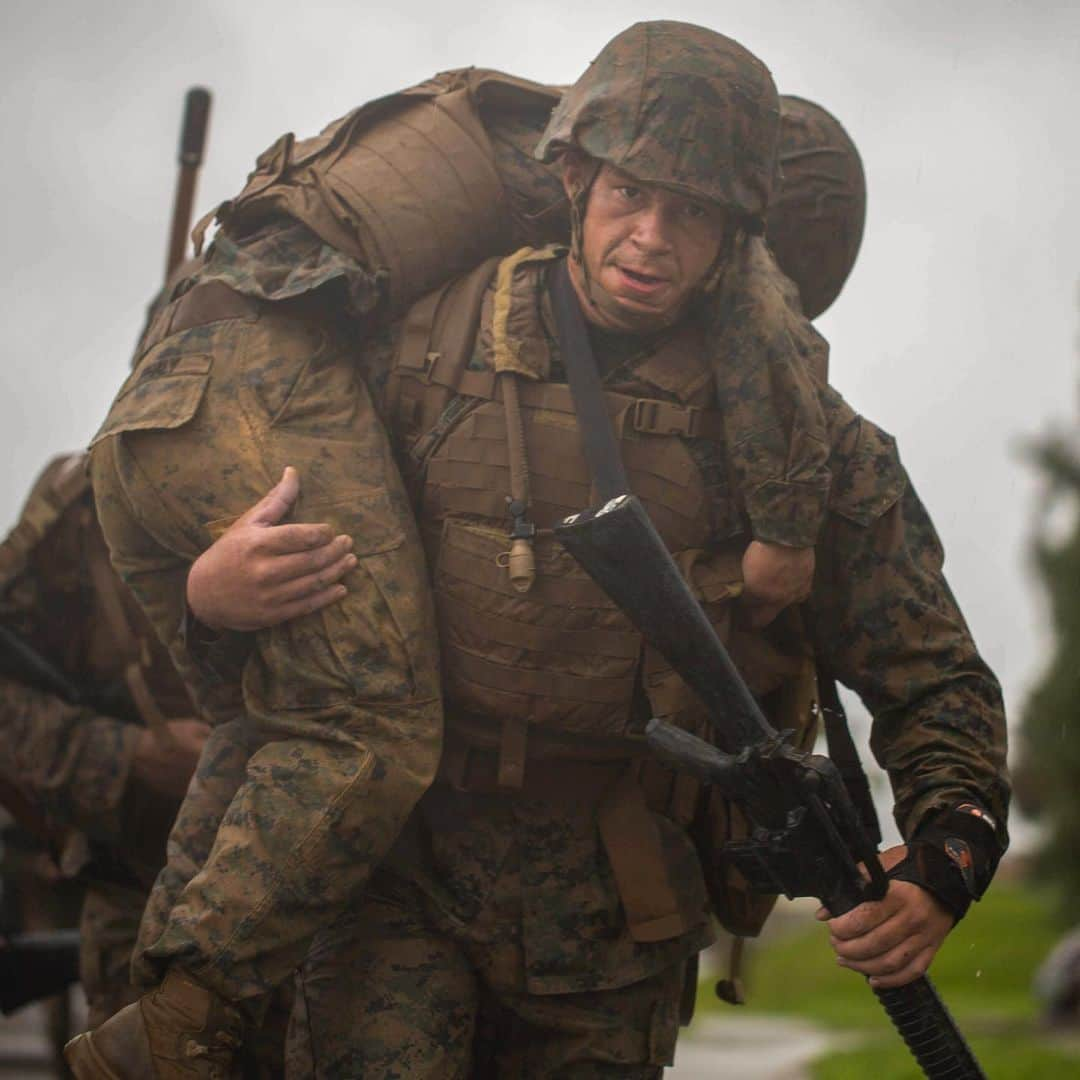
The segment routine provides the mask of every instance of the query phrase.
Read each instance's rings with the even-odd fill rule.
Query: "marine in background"
[[[166,837],[209,732],[148,623],[113,570],[96,518],[83,454],[54,458],[35,482],[15,527],[0,546],[0,623],[5,631],[83,693],[85,704],[65,700],[54,687],[43,686],[34,667],[18,663],[8,640],[0,676],[0,770],[5,790],[32,810],[46,828],[60,872],[86,884],[82,907],[80,972],[93,1023],[99,1023],[138,996],[130,981],[130,958],[147,894],[165,858]]]

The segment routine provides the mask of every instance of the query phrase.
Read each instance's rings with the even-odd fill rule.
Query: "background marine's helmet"
[[[760,231],[776,180],[780,111],[777,90],[767,67],[737,42],[702,27],[673,21],[639,22],[613,39],[561,99],[536,150],[536,157],[549,162],[566,150],[578,149],[600,161],[625,170],[641,181],[653,183],[726,207],[753,231]]]
[[[781,96],[780,159],[782,178],[767,215],[766,240],[783,272],[797,284],[806,318],[815,319],[835,301],[854,265],[862,239],[866,210],[866,181],[859,153],[841,124],[823,107],[800,97]]]

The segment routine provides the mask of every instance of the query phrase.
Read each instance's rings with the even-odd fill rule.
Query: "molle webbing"
[[[437,441],[423,436],[413,442],[413,469],[425,471],[425,507],[438,517],[456,513],[481,516],[501,523],[506,517],[506,499],[510,493],[510,464],[504,412],[497,387],[490,400],[477,403],[447,431],[440,430]],[[701,477],[681,440],[642,428],[638,418],[649,418],[651,402],[611,392],[604,397],[620,436],[621,451],[634,490],[640,495],[665,536],[679,548],[704,546],[709,526],[708,509]],[[568,514],[592,503],[591,480],[581,454],[570,394],[565,386],[517,380],[529,462],[532,518],[540,528],[550,528]],[[700,426],[701,412],[672,405],[670,414]]]
[[[617,737],[629,731],[641,650],[640,635],[544,530],[594,501],[570,388],[506,371],[487,349],[524,371],[523,356],[540,356],[544,330],[519,316],[536,309],[537,263],[551,264],[549,254],[524,252],[502,262],[495,291],[487,291],[497,271],[492,264],[417,303],[405,321],[387,396],[391,426],[406,449],[413,478],[422,480],[423,521],[442,525],[441,537],[428,530],[443,640],[448,701],[471,714],[588,735]],[[701,475],[683,437],[716,437],[721,421],[709,407],[710,377],[692,331],[640,362],[641,383],[671,397],[653,398],[607,390],[603,400],[619,435],[627,473],[667,541],[678,550],[706,547],[711,514]],[[529,518],[541,530],[534,540],[535,578],[527,592],[519,591],[507,571],[512,550],[508,504],[514,494],[512,452],[505,406],[506,379],[515,383],[528,466]],[[658,676],[660,684],[674,677],[668,672]]]
[[[444,670],[448,698],[460,710],[499,722],[514,718],[588,736],[622,736],[626,731],[633,699],[640,640],[624,615],[601,593],[550,536],[539,536],[536,548],[536,577],[533,587],[524,595],[516,591],[499,557],[510,546],[506,530],[449,517],[435,559],[435,584],[446,663]]]

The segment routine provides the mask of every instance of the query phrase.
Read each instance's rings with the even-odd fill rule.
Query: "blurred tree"
[[[1022,715],[1020,760],[1016,773],[1017,800],[1025,811],[1041,820],[1046,828],[1038,860],[1041,872],[1061,890],[1062,914],[1069,925],[1080,923],[1080,449],[1073,438],[1056,434],[1033,446],[1031,456],[1046,480],[1046,498],[1032,545],[1033,562],[1048,595],[1054,641],[1050,663],[1026,702]]]

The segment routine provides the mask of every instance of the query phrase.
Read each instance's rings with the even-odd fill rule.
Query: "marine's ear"
[[[568,148],[563,153],[560,160],[564,190],[572,203],[581,196],[582,192],[588,190],[599,169],[600,163],[583,152],[574,148]]]

